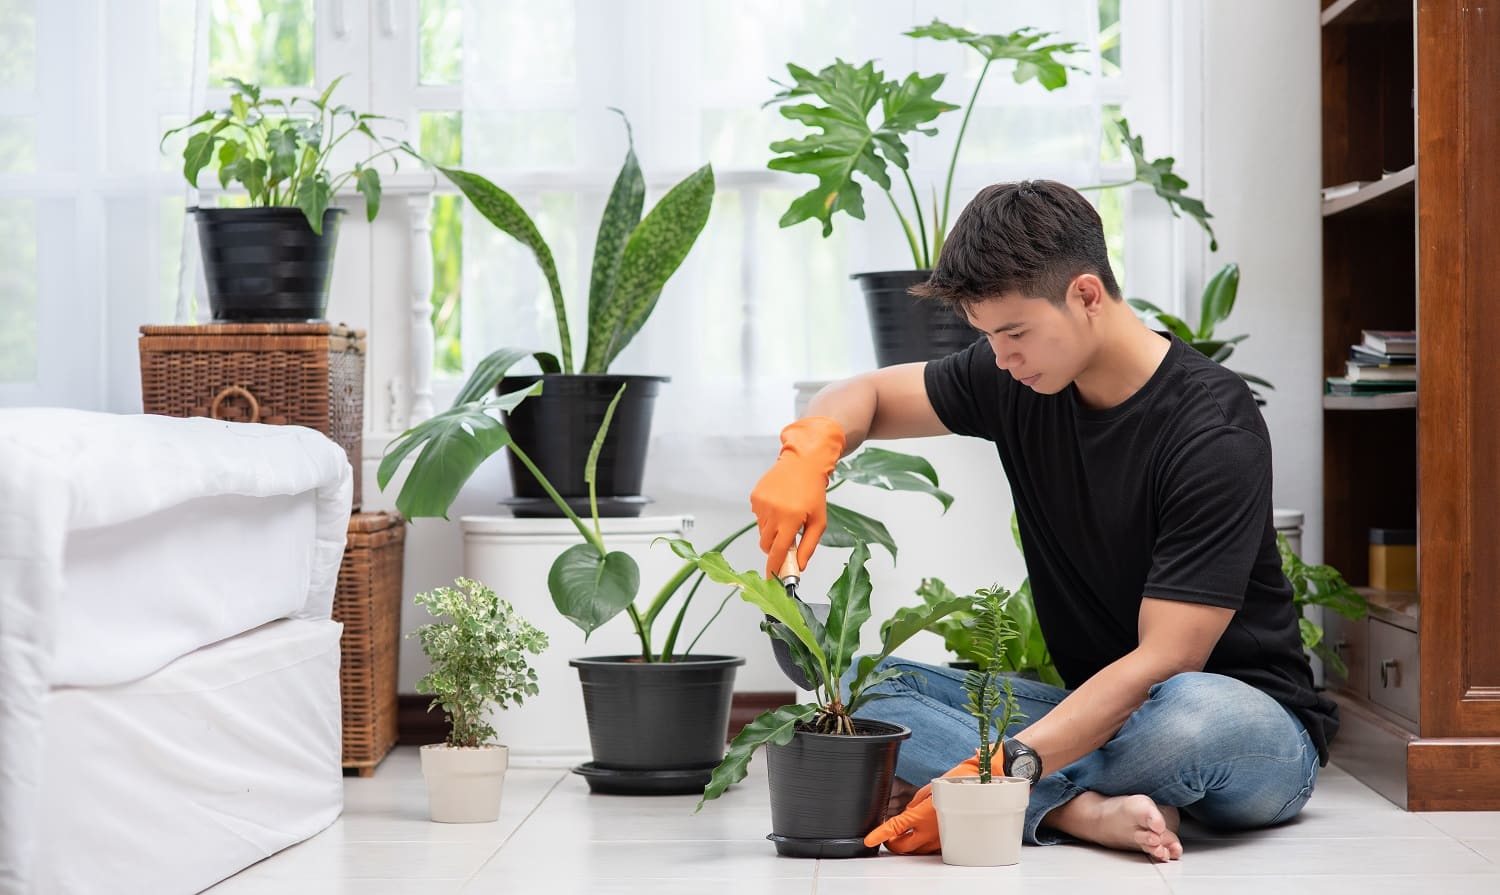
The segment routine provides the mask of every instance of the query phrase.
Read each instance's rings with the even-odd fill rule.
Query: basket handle
[[[219,416],[219,409],[222,402],[227,398],[233,395],[238,395],[244,398],[249,405],[250,415],[248,422],[259,422],[260,416],[260,409],[258,401],[248,390],[236,385],[230,385],[219,391],[213,400],[208,415],[218,420],[223,418]]]

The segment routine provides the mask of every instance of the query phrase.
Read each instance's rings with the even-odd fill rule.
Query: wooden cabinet
[[[1418,385],[1415,397],[1327,398],[1324,403],[1325,559],[1356,585],[1367,584],[1367,536],[1371,527],[1416,528],[1418,535],[1418,593],[1414,601],[1381,606],[1364,622],[1332,621],[1327,635],[1350,669],[1348,678],[1328,678],[1344,722],[1332,748],[1334,760],[1396,802],[1413,810],[1500,810],[1500,570],[1500,312],[1490,288],[1500,277],[1500,111],[1500,2],[1446,0],[1324,0],[1322,14],[1323,185],[1365,181],[1354,193],[1324,202],[1323,354],[1326,375],[1341,375],[1348,350],[1364,329],[1415,329],[1418,334]]]

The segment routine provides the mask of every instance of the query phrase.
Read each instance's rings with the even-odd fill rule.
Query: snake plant
[[[645,181],[635,152],[629,122],[625,119],[628,150],[602,215],[597,236],[590,280],[586,348],[580,373],[601,375],[644,325],[657,303],[664,285],[683,262],[707,222],[716,186],[711,165],[703,165],[672,188],[643,218]],[[539,357],[545,372],[575,373],[574,352],[561,283],[551,249],[530,216],[513,196],[478,173],[440,166],[438,170],[459,188],[477,211],[495,226],[531,250],[547,282],[553,303],[561,360]]]

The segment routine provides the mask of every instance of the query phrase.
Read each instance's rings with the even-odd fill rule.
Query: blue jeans
[[[1031,791],[1024,832],[1026,844],[1043,845],[1067,841],[1066,835],[1041,826],[1046,815],[1087,790],[1107,796],[1145,794],[1160,805],[1177,807],[1198,822],[1212,828],[1238,830],[1265,827],[1293,818],[1310,798],[1318,773],[1318,752],[1300,721],[1286,708],[1256,688],[1232,678],[1210,673],[1183,673],[1151,687],[1148,698],[1107,744],[1069,765],[1048,774]],[[901,745],[895,776],[920,786],[973,756],[979,742],[976,720],[964,710],[963,671],[891,657],[879,666],[913,672],[878,685],[869,692],[887,694],[862,706],[856,716],[909,726],[913,736]],[[1032,680],[1011,678],[1023,719],[1012,723],[1005,735],[1014,735],[1049,712],[1069,694],[1066,690]]]

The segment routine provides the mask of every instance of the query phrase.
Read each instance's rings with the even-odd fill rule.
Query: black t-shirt
[[[1290,584],[1282,572],[1272,515],[1272,457],[1268,432],[1246,384],[1235,374],[1174,338],[1162,363],[1145,385],[1120,405],[1099,411],[1083,405],[1073,385],[1054,395],[1037,394],[998,368],[989,341],[980,338],[968,348],[926,366],[926,392],[939,418],[953,433],[993,440],[1011,485],[1039,622],[1058,670],[1072,688],[1138,646],[1138,617],[1143,596],[1230,608],[1236,612],[1203,669],[1245,681],[1292,710],[1310,733],[1323,763],[1338,723],[1336,706],[1314,690],[1310,666],[1304,654]]]

